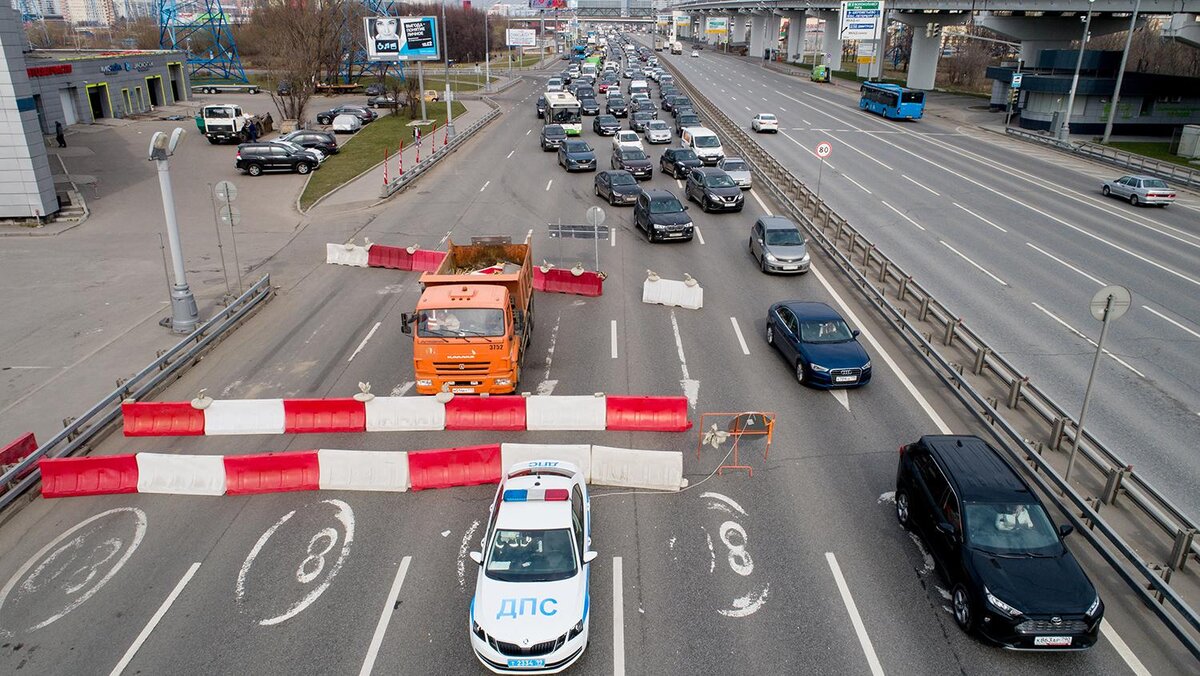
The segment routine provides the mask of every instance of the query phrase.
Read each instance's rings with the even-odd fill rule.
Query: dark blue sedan
[[[786,360],[794,367],[797,379],[801,383],[820,388],[856,387],[868,383],[872,374],[870,357],[856,339],[860,332],[851,329],[840,315],[824,302],[784,301],[771,306],[767,317],[766,341],[776,347]]]

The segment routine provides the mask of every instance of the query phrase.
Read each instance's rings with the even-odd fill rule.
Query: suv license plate
[[[857,380],[857,376],[838,376],[833,379],[837,382],[842,383],[849,382],[853,382]]]
[[[527,659],[511,659],[507,660],[507,666],[511,668],[540,668],[545,666],[545,659]]]
[[[674,232],[676,233],[668,233],[668,237],[682,237],[683,233],[679,232]]]
[[[1034,638],[1034,646],[1070,646],[1072,643],[1072,637],[1044,636],[1039,636]]]

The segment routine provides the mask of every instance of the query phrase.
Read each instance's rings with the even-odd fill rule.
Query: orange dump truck
[[[423,288],[415,313],[402,315],[402,331],[413,336],[414,366],[417,392],[426,395],[444,391],[459,394],[502,394],[516,391],[521,374],[521,362],[530,341],[533,324],[533,275],[529,240],[514,245],[508,237],[480,237],[465,246],[449,242],[447,255],[436,271],[423,273],[420,278]]]

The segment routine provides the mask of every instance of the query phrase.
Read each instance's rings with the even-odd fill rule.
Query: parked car
[[[593,121],[593,131],[601,136],[613,136],[621,130],[620,122],[612,115],[598,115]]]
[[[670,126],[664,121],[656,120],[651,120],[646,124],[644,132],[647,142],[653,144],[658,144],[669,143],[672,139],[672,134]]]
[[[634,146],[624,145],[614,148],[610,162],[612,168],[626,171],[636,178],[647,180],[651,178],[653,173],[653,163],[642,149]]]
[[[339,150],[336,137],[330,132],[303,129],[294,131],[279,138],[279,140],[290,142],[305,148],[317,149],[326,155],[338,154]]]
[[[691,168],[702,166],[702,162],[693,150],[689,148],[667,148],[660,159],[660,171],[677,179],[685,177]]]
[[[547,106],[545,95],[540,95],[535,103],[537,118],[541,119],[545,117]]]
[[[601,108],[598,102],[593,98],[584,98],[580,100],[580,111],[582,115],[589,116],[599,115]]]
[[[1025,480],[998,451],[976,436],[928,435],[900,448],[895,495],[896,516],[902,526],[920,535],[950,589],[949,600],[953,616],[962,631],[979,634],[986,640],[1012,650],[1082,651],[1095,645],[1105,609],[1096,589],[1064,542],[1074,528],[1068,524],[1055,526],[1047,509]]]
[[[698,203],[704,212],[715,211],[741,211],[744,205],[744,196],[741,190],[725,172],[717,168],[697,167],[689,170],[685,188],[685,197]]]
[[[775,303],[769,309],[767,316],[766,341],[777,349],[793,370],[798,382],[812,387],[825,388],[855,387],[867,384],[871,378],[871,360],[857,340],[860,331],[851,328],[833,308],[824,303],[794,300]]]
[[[578,171],[594,171],[598,167],[593,149],[587,142],[580,140],[566,140],[559,145],[558,154],[558,162],[567,172]]]
[[[384,85],[380,83],[373,83],[365,86],[364,92],[366,96],[371,97],[383,95],[387,90]]]
[[[562,125],[553,124],[555,125],[545,125],[542,130],[540,137],[540,144],[544,152],[558,149],[566,139],[566,132]]]
[[[383,94],[372,96],[367,100],[367,106],[371,108],[376,108],[380,107],[389,108],[394,108],[401,104],[399,98],[398,100],[393,94]]]
[[[354,115],[359,118],[364,126],[379,117],[375,112],[364,106],[352,105],[343,105],[336,108],[321,112],[316,115],[317,124],[330,125],[338,115],[347,114]]]
[[[637,133],[630,130],[621,130],[613,137],[612,144],[614,151],[623,146],[635,147],[636,148],[645,151],[641,140]]]
[[[645,231],[649,241],[672,240],[690,241],[694,234],[694,226],[687,212],[687,208],[668,190],[649,190],[642,192],[635,204],[634,211],[635,226]]]
[[[428,102],[436,102],[440,101],[440,95],[438,91],[433,89],[426,89],[423,94],[423,98]]]
[[[278,83],[276,90],[276,94],[279,96],[288,96],[292,94],[292,87],[290,81],[283,80]]]
[[[312,155],[321,151],[304,148],[290,142],[268,141],[262,142],[239,144],[235,158],[235,167],[252,176],[258,176],[267,171],[293,171],[300,174],[307,174],[312,170],[319,167],[320,161]]]
[[[716,166],[726,172],[741,189],[750,189],[752,186],[752,174],[749,166],[741,157],[727,157],[718,162]]]
[[[779,130],[778,121],[774,114],[764,113],[759,113],[752,118],[751,125],[752,130],[760,133],[767,132],[778,133]]]
[[[362,122],[360,118],[353,114],[349,113],[343,113],[334,118],[331,128],[335,133],[354,133],[362,128]]]
[[[1103,195],[1127,199],[1131,205],[1136,206],[1143,204],[1165,206],[1174,202],[1176,197],[1176,191],[1170,188],[1166,182],[1156,177],[1143,175],[1126,175],[1114,180],[1105,182],[1102,186],[1101,191]]]
[[[809,272],[811,261],[804,236],[793,222],[786,218],[775,216],[764,216],[757,219],[751,230],[748,248],[750,253],[759,263],[761,271],[765,273],[776,272],[780,273],[803,274]]]
[[[633,205],[642,191],[635,177],[627,171],[619,170],[605,170],[597,173],[594,182],[595,194],[607,200],[610,205],[615,206],[624,204]]]

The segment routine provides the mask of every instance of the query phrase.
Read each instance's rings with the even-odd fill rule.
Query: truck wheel
[[[252,176],[260,176],[262,173],[262,167],[258,164],[249,164],[246,169],[247,173]]]
[[[311,168],[309,164],[304,162],[302,162],[297,165],[296,170],[297,173],[303,175],[310,173]]]

